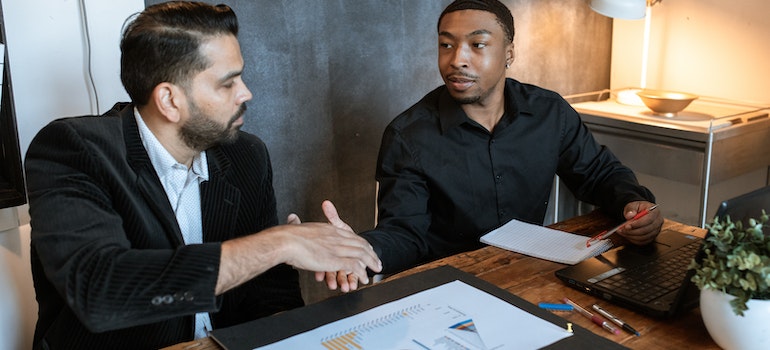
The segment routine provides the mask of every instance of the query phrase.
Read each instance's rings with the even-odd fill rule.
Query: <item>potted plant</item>
[[[768,214],[763,210],[759,219],[749,219],[746,226],[741,220],[733,222],[729,216],[721,219],[717,217],[707,228],[710,233],[704,241],[702,260],[694,259],[689,267],[696,271],[692,279],[701,291],[700,303],[702,316],[709,333],[720,346],[727,349],[735,348],[742,349],[763,347],[770,344],[770,234],[764,234],[762,230],[767,228]]]

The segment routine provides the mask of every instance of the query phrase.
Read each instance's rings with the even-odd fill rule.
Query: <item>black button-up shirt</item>
[[[426,261],[481,247],[480,236],[512,219],[541,224],[544,219],[554,178],[557,174],[579,199],[600,206],[620,219],[626,203],[639,200],[654,202],[654,196],[645,188],[639,185],[632,171],[621,164],[609,150],[597,143],[572,107],[556,93],[507,78],[505,89],[505,114],[491,132],[469,118],[449,94],[445,86],[437,88],[391,122],[384,132],[379,155],[376,177],[380,185],[378,204],[379,215],[377,228],[361,234],[374,246],[384,264],[384,273],[392,273]]]

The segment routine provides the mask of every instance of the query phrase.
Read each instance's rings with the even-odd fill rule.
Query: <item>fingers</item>
[[[375,272],[381,272],[382,268],[382,262],[374,251],[372,246],[367,243],[364,251],[365,255],[357,258],[360,263],[360,267],[364,269],[364,278],[360,278],[364,283],[368,283],[368,277],[366,274],[366,270],[367,268]]]
[[[345,271],[339,271],[335,272],[316,272],[316,281],[320,282],[324,280],[330,290],[336,290],[339,286],[340,292],[348,292],[356,290],[358,287],[358,279],[356,275]]]
[[[316,272],[316,280],[320,282],[325,280],[326,283],[329,290],[335,290],[338,288],[337,279],[337,272]]]
[[[339,284],[343,287],[342,291],[345,292],[356,290],[358,287],[358,280],[355,276],[351,274],[351,275],[342,276],[338,275],[338,283],[340,280],[344,280],[344,283]],[[365,283],[365,284],[368,283],[368,279]]]
[[[324,281],[325,278],[327,274],[326,272],[321,272],[319,271],[314,273],[315,279],[318,282]]]
[[[347,271],[351,271],[349,273],[345,273],[344,276],[350,275],[361,281],[365,284],[369,283],[369,279],[366,267],[360,260],[355,261],[356,267]],[[338,276],[337,281],[342,284],[348,284],[347,276],[343,279]]]
[[[342,292],[348,292],[352,290],[356,289],[356,285],[349,282],[351,280],[356,281],[357,280],[353,274],[347,274],[343,272],[338,272],[336,275],[336,281],[339,287]]]

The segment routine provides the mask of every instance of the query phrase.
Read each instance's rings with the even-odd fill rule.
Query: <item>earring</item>
[[[505,66],[506,69],[510,68],[510,64],[506,63]]]

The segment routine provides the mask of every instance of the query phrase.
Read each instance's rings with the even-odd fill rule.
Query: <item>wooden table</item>
[[[554,272],[565,265],[527,256],[490,246],[476,250],[459,254],[419,266],[387,278],[382,283],[442,265],[450,265],[475,275],[534,304],[545,301],[558,302],[566,296],[579,304],[586,306],[598,303],[604,306],[621,319],[628,323],[641,333],[640,338],[625,332],[618,335],[608,333],[577,313],[565,312],[558,314],[567,320],[632,349],[682,349],[686,348],[709,349],[720,349],[710,337],[703,323],[698,309],[692,310],[673,319],[656,319],[636,313],[568,287],[555,276]],[[614,225],[598,211],[587,215],[573,218],[550,226],[552,228],[586,235],[590,235]],[[222,350],[213,340],[207,338],[178,344],[165,349],[182,350]],[[663,229],[669,228],[701,237],[705,235],[704,229],[665,220]]]

